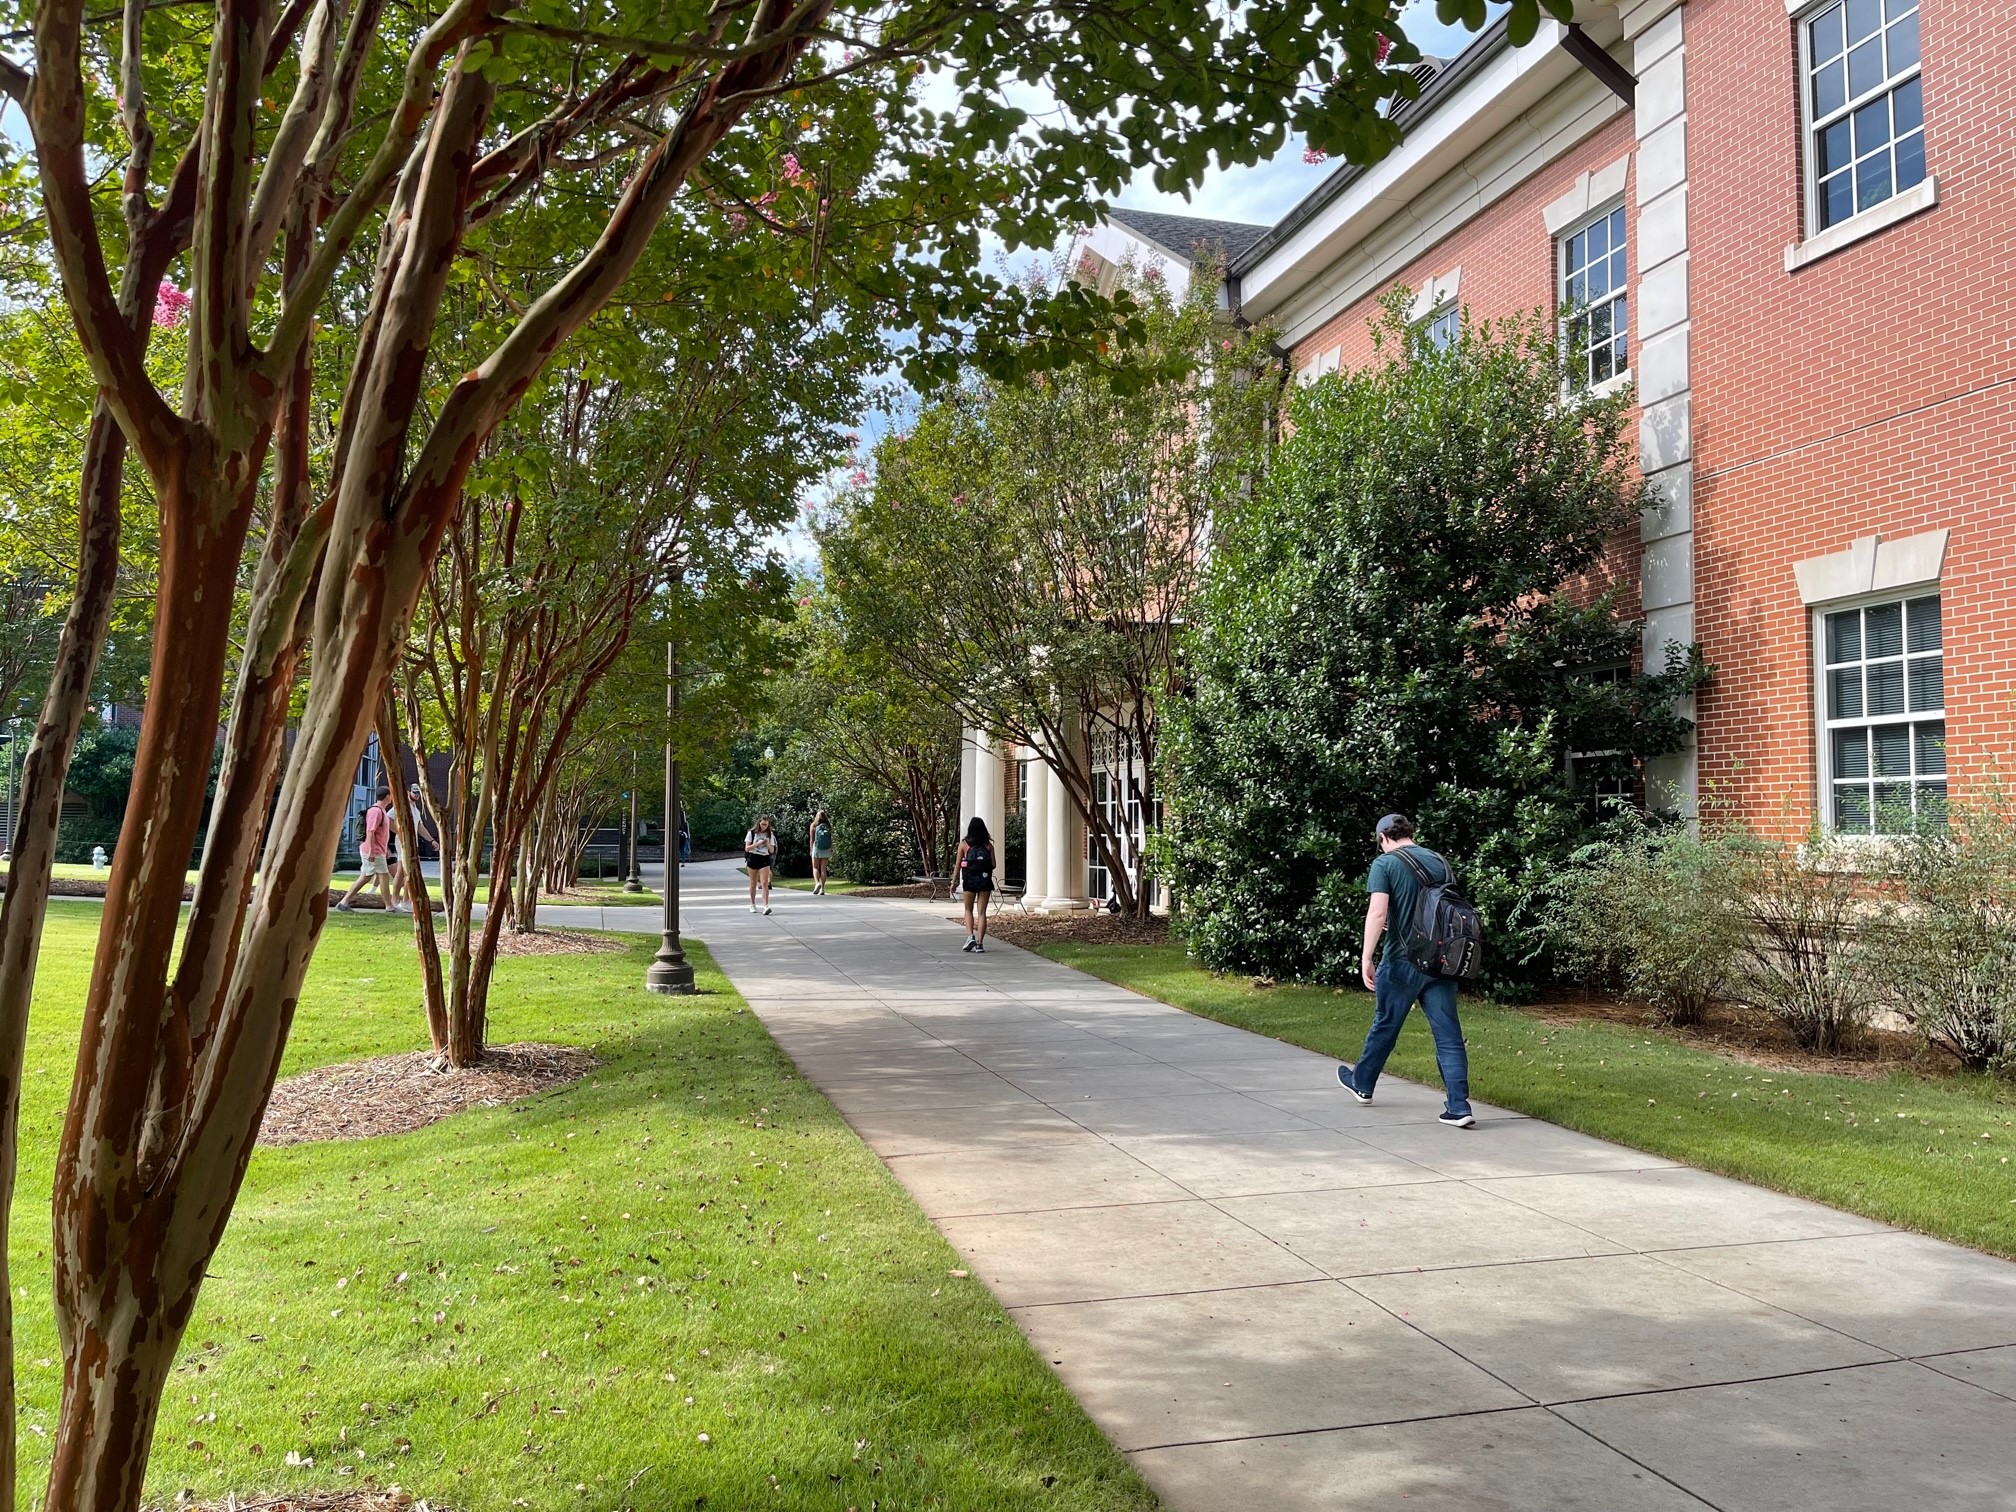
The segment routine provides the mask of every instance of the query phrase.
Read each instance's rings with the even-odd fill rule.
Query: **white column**
[[[1028,798],[1025,810],[1026,851],[1027,853],[1024,907],[1040,908],[1048,894],[1050,848],[1049,819],[1049,771],[1033,748],[1024,748],[1024,757],[1028,762]]]
[[[1063,783],[1049,767],[1045,766],[1041,773],[1047,789],[1048,878],[1043,905],[1047,911],[1066,911],[1087,906],[1084,822]]]
[[[991,738],[977,730],[974,734],[974,762],[975,800],[971,813],[982,819],[995,843],[998,870],[999,850],[1005,826],[1005,791],[1006,771],[1000,752]]]
[[[958,808],[955,818],[955,841],[963,836],[968,820],[977,812],[978,794],[975,773],[978,733],[968,726],[962,730],[960,750],[961,765]]]

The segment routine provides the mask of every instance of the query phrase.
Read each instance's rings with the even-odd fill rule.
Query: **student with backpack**
[[[1445,1109],[1438,1121],[1453,1128],[1468,1129],[1476,1124],[1468,1098],[1467,1055],[1458,1013],[1457,980],[1477,974],[1481,959],[1481,936],[1475,911],[1456,887],[1453,870],[1442,856],[1415,843],[1413,821],[1397,812],[1379,819],[1374,838],[1382,850],[1367,878],[1369,905],[1363,933],[1361,973],[1365,986],[1375,994],[1375,1013],[1358,1062],[1338,1065],[1338,1079],[1360,1104],[1371,1104],[1375,1085],[1412,1007],[1418,1000],[1428,1021],[1445,1090]]]
[[[988,827],[978,815],[970,821],[957,855],[956,869],[959,874],[968,939],[961,951],[984,954],[988,909],[994,887],[995,855]]]

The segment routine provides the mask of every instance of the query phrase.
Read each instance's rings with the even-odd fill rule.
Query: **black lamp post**
[[[622,890],[628,894],[641,893],[643,889],[640,866],[639,848],[638,796],[636,782],[636,761],[633,753],[632,768],[632,785],[628,795],[629,801],[628,829],[629,845],[629,866]]]
[[[690,994],[696,991],[694,971],[679,942],[680,873],[676,839],[680,815],[680,773],[676,750],[678,703],[678,677],[676,643],[667,642],[668,720],[665,754],[665,871],[663,929],[660,948],[646,972],[646,991],[664,994]],[[683,583],[683,572],[675,571],[671,583],[675,596]]]

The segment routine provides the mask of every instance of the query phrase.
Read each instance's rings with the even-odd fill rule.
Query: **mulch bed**
[[[412,1131],[469,1108],[498,1106],[577,1081],[600,1063],[591,1053],[575,1047],[530,1043],[489,1047],[478,1067],[458,1071],[446,1068],[436,1051],[421,1051],[319,1068],[276,1084],[259,1136],[261,1145],[282,1146],[314,1141],[358,1139]],[[321,1504],[295,1500],[292,1505],[304,1508]]]
[[[507,927],[500,932],[497,950],[498,956],[533,956],[616,953],[626,950],[629,942],[621,938],[606,934],[593,934],[570,930],[541,928],[535,933],[526,934],[515,932]],[[440,944],[446,949],[445,938]]]
[[[241,1500],[234,1493],[217,1502],[198,1502],[179,1499],[170,1505],[178,1512],[448,1512],[441,1504],[416,1499],[398,1487],[368,1488],[341,1491],[323,1490],[289,1494],[267,1498]],[[337,1467],[337,1474],[347,1473],[349,1467]]]
[[[1950,1057],[1925,1046],[1911,1033],[1877,1028],[1868,1030],[1856,1046],[1833,1055],[1818,1055],[1800,1048],[1781,1024],[1759,1011],[1732,1005],[1716,1005],[1700,1025],[1677,1028],[1663,1025],[1645,1004],[1591,992],[1562,995],[1518,1010],[1545,1022],[1568,1024],[1597,1021],[1658,1033],[1739,1063],[1768,1070],[1832,1075],[1877,1081],[1896,1071],[1910,1069],[1938,1074],[1954,1069]]]
[[[1158,916],[1141,919],[1091,910],[1052,914],[997,907],[989,911],[989,937],[1028,947],[1063,942],[1103,945],[1157,945],[1167,943],[1170,937],[1168,919]],[[953,917],[963,924],[963,914]]]

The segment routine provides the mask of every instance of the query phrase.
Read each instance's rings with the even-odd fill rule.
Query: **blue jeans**
[[[1447,1110],[1452,1115],[1469,1114],[1467,1054],[1458,1015],[1456,984],[1453,980],[1431,976],[1391,950],[1382,956],[1376,971],[1375,1015],[1352,1075],[1358,1091],[1369,1096],[1394,1047],[1410,1008],[1418,1000],[1429,1023],[1439,1071],[1444,1084]]]

